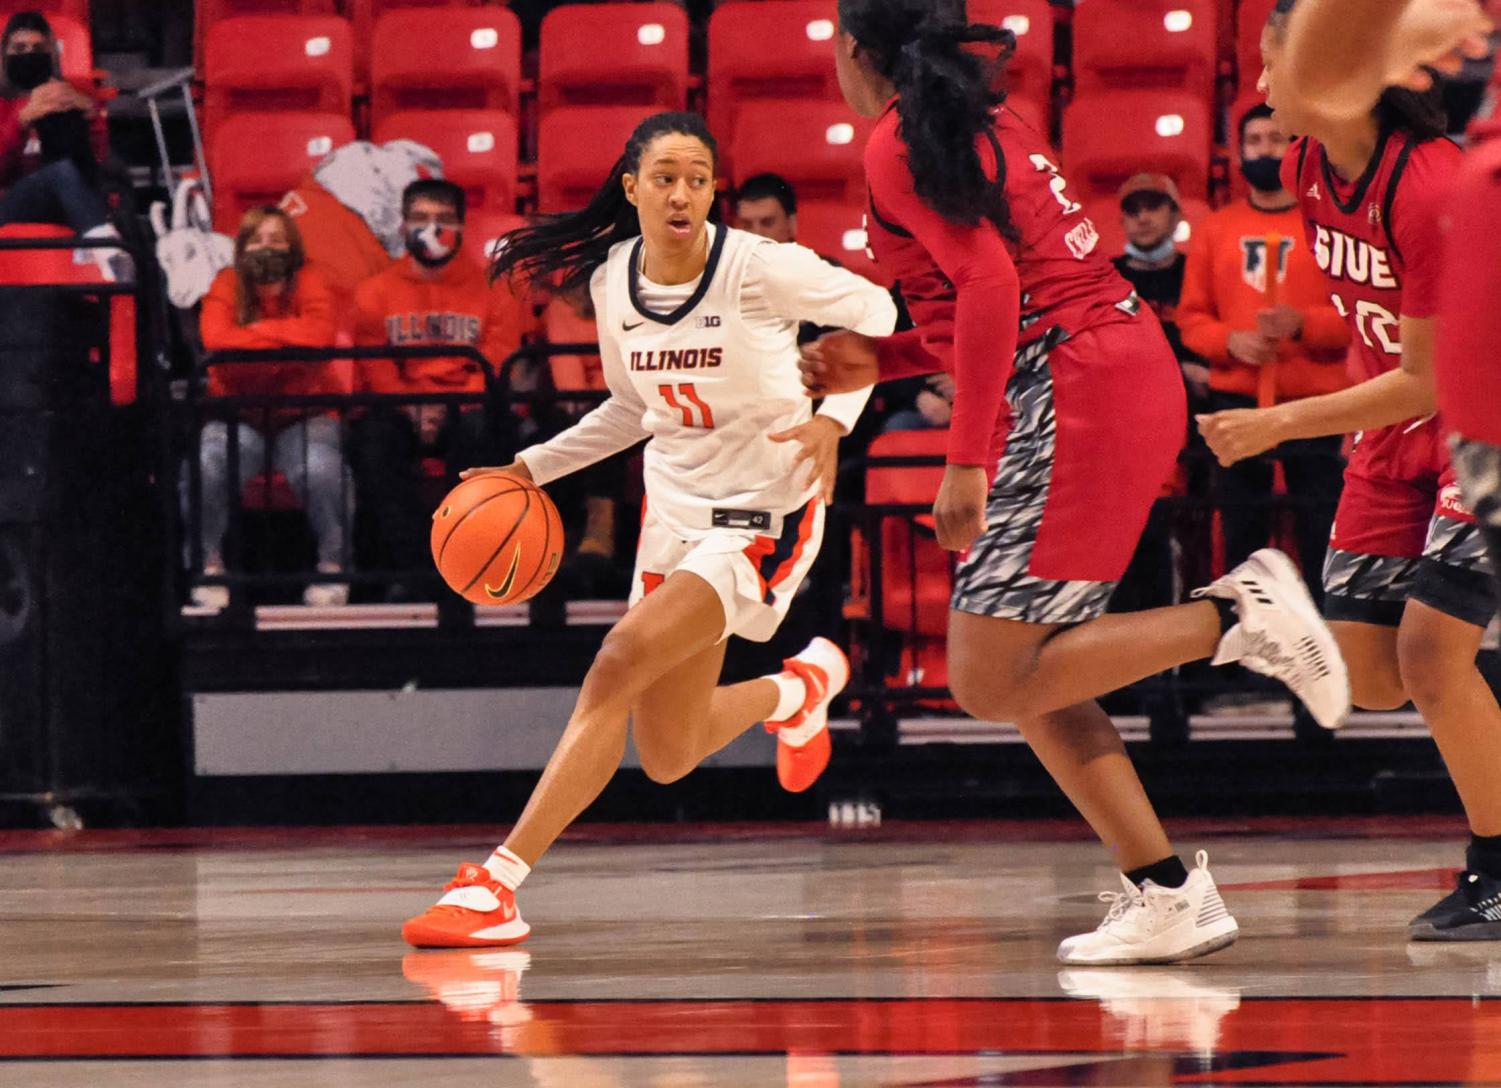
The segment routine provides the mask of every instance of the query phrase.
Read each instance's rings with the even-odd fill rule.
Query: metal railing
[[[932,503],[844,502],[837,506],[830,524],[853,540],[855,568],[864,578],[854,584],[846,608],[855,673],[846,694],[867,732],[879,742],[895,742],[897,721],[904,716],[958,712],[948,687],[924,683],[916,674],[923,662],[921,651],[943,654],[945,634],[921,630],[921,583],[933,574],[920,569],[918,553],[925,542],[930,556],[937,547],[935,534],[916,520],[932,512]],[[1181,577],[1186,557],[1200,561],[1191,565],[1208,569],[1217,555],[1195,555],[1192,548],[1209,546],[1214,514],[1235,508],[1264,510],[1271,518],[1273,541],[1291,534],[1290,517],[1332,515],[1333,504],[1281,492],[1243,501],[1227,501],[1212,492],[1165,495],[1154,504],[1154,517],[1166,523],[1175,578],[1171,595],[1149,606],[1182,603],[1194,579]],[[1209,697],[1234,694],[1281,696],[1264,682],[1235,670],[1184,667],[1144,679],[1113,698],[1149,720],[1153,740],[1170,742],[1187,740],[1190,714]],[[942,455],[905,454],[864,456],[853,468],[861,472],[906,468],[930,470],[944,466]],[[911,536],[903,570],[893,570],[887,556],[884,528],[893,523]],[[894,577],[901,579],[902,598],[910,602],[903,615],[888,615]],[[1188,450],[1181,459],[1188,470],[1208,469],[1212,460],[1205,451]],[[1323,736],[1322,731],[1310,727],[1298,709],[1294,727],[1301,736]],[[1331,455],[1272,452],[1263,459],[1270,462]],[[958,557],[947,555],[949,589]],[[1311,583],[1318,585],[1320,570],[1304,572]]]
[[[252,626],[254,595],[314,583],[355,587],[399,583],[419,588],[425,600],[438,603],[438,625],[457,628],[474,624],[474,608],[444,589],[430,560],[403,567],[355,565],[355,481],[351,463],[351,434],[375,412],[434,413],[429,431],[448,436],[440,476],[424,476],[430,486],[452,487],[460,470],[475,466],[455,460],[463,445],[451,439],[461,424],[476,417],[482,421],[469,429],[498,456],[513,457],[526,422],[561,412],[579,414],[606,398],[602,391],[555,389],[546,365],[540,365],[535,388],[517,389],[517,367],[526,362],[543,364],[554,355],[598,353],[596,344],[526,344],[496,366],[477,349],[464,345],[298,348],[206,352],[187,381],[179,383],[175,403],[178,471],[186,477],[175,536],[186,564],[189,592],[200,586],[227,586],[230,600],[216,617],[225,626]],[[338,571],[253,569],[245,552],[245,511],[240,500],[247,494],[269,508],[277,473],[271,437],[318,415],[336,420],[339,439],[341,544]],[[350,392],[215,394],[208,389],[208,368],[420,362],[431,359],[461,359],[476,367],[484,377],[483,392]],[[217,422],[225,425],[224,495],[205,496],[203,446],[205,426]],[[204,499],[223,502],[227,516],[222,553],[224,573],[205,574]],[[243,435],[239,422],[265,439],[262,463],[244,469]],[[302,427],[303,491],[312,487],[309,428]]]

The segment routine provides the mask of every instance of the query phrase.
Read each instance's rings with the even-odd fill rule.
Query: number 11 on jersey
[[[697,394],[694,383],[680,383],[675,387],[669,384],[659,385],[659,392],[670,408],[683,412],[683,426],[711,429],[715,426],[711,409]]]

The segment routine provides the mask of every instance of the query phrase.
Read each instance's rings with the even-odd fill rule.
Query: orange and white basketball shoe
[[[401,934],[407,943],[418,948],[463,948],[508,946],[518,943],[529,935],[530,927],[519,914],[514,893],[495,880],[483,865],[464,863],[459,868],[455,879],[445,886],[443,895],[433,907],[404,923]]]
[[[805,700],[800,710],[786,720],[765,722],[766,728],[778,736],[777,769],[780,784],[790,792],[803,792],[815,783],[829,763],[831,752],[831,740],[828,728],[828,710],[832,701],[848,683],[850,672],[849,662],[843,651],[829,639],[817,637],[797,655],[784,661],[784,669],[803,680],[806,690]]]

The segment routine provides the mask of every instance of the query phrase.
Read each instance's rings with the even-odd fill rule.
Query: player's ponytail
[[[1428,91],[1420,92],[1398,87],[1389,87],[1382,93],[1374,112],[1382,132],[1404,132],[1420,142],[1445,136],[1448,130],[1448,118],[1444,106],[1442,89],[1436,82]],[[1299,0],[1277,0],[1267,24],[1280,39],[1285,38],[1289,20]]]
[[[663,135],[686,135],[702,141],[717,164],[717,144],[701,115],[668,111],[646,118],[632,133],[621,156],[589,203],[581,211],[550,216],[504,235],[491,265],[491,279],[511,275],[542,287],[555,286],[561,293],[586,287],[595,270],[604,263],[612,246],[641,233],[638,210],[626,199],[622,176],[636,172],[648,146]]]
[[[1004,194],[1006,164],[999,160],[996,178],[986,177],[976,145],[977,136],[993,127],[992,110],[1005,100],[1005,92],[994,87],[993,72],[1015,52],[1015,35],[997,26],[968,24],[964,0],[838,0],[840,25],[867,53],[877,71],[897,87],[901,137],[906,146],[916,194],[946,219],[972,226],[986,219],[1010,239],[1018,238]],[[963,46],[981,43],[998,47],[996,62],[988,63]]]

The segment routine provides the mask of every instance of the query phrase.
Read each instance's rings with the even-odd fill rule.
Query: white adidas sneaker
[[[1336,730],[1352,710],[1348,672],[1334,636],[1321,617],[1302,578],[1288,556],[1274,549],[1261,549],[1216,582],[1193,592],[1195,598],[1211,597],[1233,601],[1239,621],[1225,633],[1211,664],[1222,665],[1234,663],[1284,683],[1306,706],[1320,726]]]
[[[1238,926],[1223,902],[1208,869],[1207,852],[1197,852],[1196,865],[1181,888],[1162,888],[1148,880],[1139,888],[1122,874],[1123,892],[1101,892],[1100,899],[1111,906],[1097,930],[1065,939],[1058,948],[1058,959],[1065,964],[1104,966],[1171,963],[1197,958],[1231,945],[1238,935]]]

